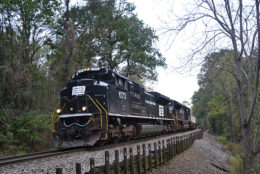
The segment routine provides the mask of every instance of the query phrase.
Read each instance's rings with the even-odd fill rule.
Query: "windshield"
[[[112,80],[112,76],[111,73],[110,73],[106,71],[105,72],[103,71],[86,71],[82,72],[78,73],[78,72],[73,75],[72,80],[83,79],[93,79],[103,81],[107,81]]]

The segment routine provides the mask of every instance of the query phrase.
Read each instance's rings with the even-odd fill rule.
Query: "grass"
[[[224,145],[228,143],[229,141],[227,137],[225,136],[219,136],[215,139],[222,144],[224,144]]]

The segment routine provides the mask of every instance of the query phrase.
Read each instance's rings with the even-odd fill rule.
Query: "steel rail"
[[[80,147],[78,148],[69,148],[56,150],[50,151],[41,152],[33,153],[25,155],[12,156],[4,157],[0,158],[0,166],[14,163],[31,160],[42,158],[54,156],[67,153],[75,152],[79,151],[83,149],[86,149],[86,147]]]

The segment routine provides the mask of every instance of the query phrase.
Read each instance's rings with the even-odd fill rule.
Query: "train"
[[[87,68],[76,71],[65,86],[60,92],[60,102],[56,111],[56,118],[53,118],[53,143],[55,147],[66,147],[93,146],[97,144],[111,142],[126,141],[137,138],[193,129],[195,128],[195,124],[191,120],[191,112],[190,108],[158,92],[147,92],[144,86],[120,74],[106,68]]]

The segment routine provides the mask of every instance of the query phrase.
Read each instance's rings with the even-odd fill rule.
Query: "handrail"
[[[172,113],[170,114],[173,120],[172,121],[172,122],[175,126],[175,123],[176,117],[174,113]]]
[[[96,99],[96,101],[103,110],[105,111],[106,115],[106,127],[108,130],[108,111],[102,106],[100,102]]]
[[[55,124],[54,118],[55,120],[54,116],[57,115],[55,113],[57,108],[60,103],[60,101],[58,101],[54,109],[54,111],[53,111],[51,116],[52,120],[52,131],[54,131],[54,126],[55,128],[54,124]]]
[[[87,95],[87,97],[89,97],[93,104],[96,106],[100,113],[100,127],[102,128],[103,127],[102,122],[102,111],[98,106],[94,100],[90,95]]]
[[[56,120],[54,117],[56,117],[54,116],[58,114],[55,114],[55,112],[57,108],[60,103],[60,100],[56,105],[56,106],[53,113],[52,114],[52,129],[54,132],[55,124],[60,118],[58,116]],[[63,110],[65,106],[65,103],[61,109],[63,112]]]

